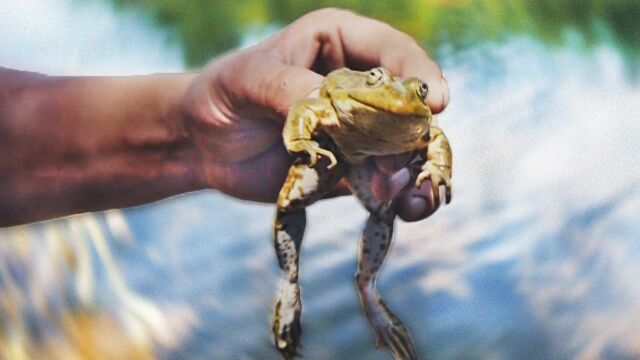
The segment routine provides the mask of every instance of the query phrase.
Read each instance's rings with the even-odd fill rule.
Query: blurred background
[[[0,0],[0,66],[59,75],[120,75],[194,70],[225,51],[253,44],[312,9],[339,5],[388,22],[415,37],[444,67],[451,89],[451,105],[439,118],[454,150],[454,201],[427,220],[397,224],[394,244],[377,284],[387,301],[410,328],[420,354],[429,359],[637,359],[640,355],[640,43],[640,3],[636,0],[515,0],[349,1],[237,0],[232,2],[217,0]],[[269,331],[273,304],[279,274],[270,236],[274,206],[242,202],[211,191],[202,191],[135,208],[83,215],[0,230],[0,359],[278,359]],[[348,197],[316,203],[308,212],[308,226],[301,259],[304,334],[302,351],[305,359],[390,359],[388,351],[375,351],[372,333],[361,311],[353,284],[358,238],[367,215],[354,200]]]

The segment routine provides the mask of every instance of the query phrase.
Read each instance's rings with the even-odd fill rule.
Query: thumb
[[[269,114],[271,118],[277,121],[284,121],[287,115],[289,109],[295,102],[308,96],[313,90],[318,89],[324,78],[323,76],[308,69],[301,67],[283,64],[278,64],[264,65],[256,68],[252,71],[245,72],[253,77],[245,83],[253,84],[248,92],[253,101]]]

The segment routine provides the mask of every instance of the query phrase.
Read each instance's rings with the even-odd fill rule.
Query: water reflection
[[[581,47],[550,48],[534,36],[513,36],[502,44],[483,43],[448,55],[442,60],[452,89],[452,103],[440,120],[455,151],[455,197],[453,203],[426,221],[398,226],[395,245],[378,281],[381,292],[410,328],[420,352],[433,359],[486,358],[637,358],[640,354],[640,286],[636,280],[640,272],[639,215],[640,154],[640,89],[627,77],[625,57],[614,46],[598,45],[586,54]],[[1,312],[0,355],[11,358],[110,356],[96,340],[112,333],[105,349],[122,348],[131,358],[276,359],[269,332],[277,269],[270,238],[273,207],[242,203],[208,191],[125,211],[123,218],[116,212],[2,231],[0,238]],[[301,261],[304,314],[304,356],[309,359],[387,359],[389,354],[373,349],[373,337],[360,310],[353,284],[358,234],[366,216],[355,201],[346,197],[314,205],[309,211],[309,224]],[[60,71],[98,72],[90,59]],[[166,58],[159,56],[148,65],[151,72],[166,65]],[[107,66],[120,69],[131,60],[112,57]],[[71,8],[70,3],[52,1],[50,9]],[[92,51],[81,43],[75,47],[81,55]],[[20,67],[19,55],[5,64]],[[121,53],[130,48],[115,44]],[[126,358],[123,352],[110,357]]]

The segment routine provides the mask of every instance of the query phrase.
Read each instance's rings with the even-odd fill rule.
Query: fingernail
[[[390,198],[393,198],[404,189],[410,180],[410,174],[409,170],[405,167],[395,173],[389,177]]]
[[[442,108],[446,107],[449,103],[450,97],[450,92],[449,88],[448,83],[445,77],[444,72],[442,72],[442,75],[441,80],[444,93],[443,95],[443,99]]]

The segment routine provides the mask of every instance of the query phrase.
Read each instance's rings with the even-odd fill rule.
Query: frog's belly
[[[398,154],[426,147],[421,135],[410,134],[389,136],[391,134],[364,134],[356,131],[337,134],[332,134],[332,138],[341,152],[348,161],[354,163],[360,162],[364,158],[371,156],[381,156]]]

